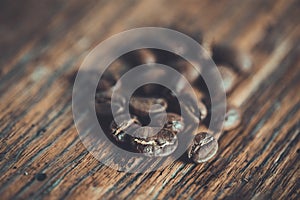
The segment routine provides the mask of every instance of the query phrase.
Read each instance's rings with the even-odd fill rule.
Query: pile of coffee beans
[[[205,83],[190,63],[169,52],[155,49],[142,49],[125,54],[113,63],[107,70],[101,78],[95,96],[95,107],[101,126],[105,126],[107,135],[113,142],[130,151],[140,153],[150,157],[158,157],[171,155],[176,149],[179,143],[178,136],[184,132],[186,125],[181,111],[185,112],[199,127],[194,134],[194,139],[187,152],[188,158],[197,163],[206,162],[215,155],[218,149],[218,141],[220,134],[208,129],[208,125],[212,119],[209,119],[211,111],[211,101]],[[187,80],[191,83],[196,94],[198,102],[193,102],[194,100],[181,84],[181,80],[173,80],[181,95],[185,96],[185,102],[180,102],[169,89],[157,84],[148,84],[141,87],[136,90],[128,102],[122,94],[122,90],[114,94],[117,100],[112,102],[112,96],[113,90],[118,90],[124,83],[117,82],[120,77],[134,67],[146,63],[162,63],[172,67],[185,76]],[[251,69],[251,61],[247,55],[225,45],[212,44],[208,50],[209,51],[221,74],[226,93],[229,94],[241,78],[249,73]],[[237,127],[241,122],[241,114],[238,108],[228,105],[223,127],[223,131],[228,131]],[[129,111],[130,115],[126,114],[126,105],[129,105]],[[159,76],[160,74],[154,74],[149,71],[149,76]],[[114,117],[112,117],[112,107],[114,111]],[[201,38],[198,42],[202,42]]]

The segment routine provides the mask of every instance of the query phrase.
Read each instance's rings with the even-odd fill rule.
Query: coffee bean
[[[137,128],[141,127],[141,123],[138,121],[137,117],[133,116],[129,116],[125,114],[123,114],[116,116],[116,118],[112,122],[110,126],[111,133],[114,138],[119,142],[125,142],[130,136]],[[122,122],[119,124],[117,124],[117,122]]]
[[[124,111],[125,99],[121,94],[115,94],[116,100],[117,101],[112,102],[112,98],[111,95],[112,95],[111,91],[108,91],[104,92],[96,93],[95,100],[95,105],[96,113],[102,115],[111,115],[112,113],[112,106],[115,113],[116,114],[121,113]]]
[[[176,134],[169,130],[152,127],[141,127],[143,128],[137,130],[134,134],[134,136],[132,139],[132,143],[135,147],[137,151],[137,152],[142,153],[146,156],[153,157],[158,157],[167,156],[173,153],[176,149],[178,144],[178,140]]]
[[[227,131],[231,130],[239,126],[241,122],[241,114],[239,109],[233,106],[228,106],[225,116],[223,128],[226,132]]]
[[[169,67],[170,66],[177,70],[178,72],[184,76],[187,81],[191,84],[198,78],[201,72],[200,64],[196,62],[191,63],[181,59],[175,62],[171,63],[170,63]]]
[[[198,123],[202,121],[206,118],[208,112],[206,107],[202,101],[198,101],[197,103],[197,99],[193,99],[191,95],[192,94],[184,93],[186,94],[182,94],[182,96],[183,102],[181,102],[183,106],[182,108],[185,113],[195,122]]]
[[[220,73],[223,80],[222,82],[226,93],[230,92],[236,83],[237,79],[237,77],[234,71],[233,71],[227,66],[218,66],[218,69]]]
[[[121,59],[131,67],[135,67],[142,64],[156,63],[156,58],[153,52],[149,49],[140,49],[128,53],[122,56]]]
[[[169,75],[166,74],[166,71],[155,64],[152,64],[148,66],[143,66],[143,69],[132,69],[133,77],[134,75],[134,80],[128,80],[129,77],[126,78],[118,81],[122,83],[119,89],[124,93],[127,94],[132,92],[132,88],[135,88],[137,84],[141,86],[134,92],[136,94],[133,96],[142,96],[140,97],[148,96],[146,97],[155,96],[159,96],[161,93],[162,88],[164,88],[163,86],[159,84],[155,84],[155,83],[159,83],[166,79]],[[149,84],[143,84],[146,83],[149,82]]]
[[[113,61],[105,71],[103,75],[104,76],[105,76],[106,72],[112,74],[115,79],[117,80],[125,73],[130,70],[130,67],[125,64],[120,59],[116,59],[118,60]]]
[[[137,96],[160,96],[164,93],[162,91],[166,88],[161,85],[157,84],[146,84],[142,86],[135,91],[135,94],[137,94]]]
[[[212,47],[214,42],[212,37],[207,35],[205,35],[202,40],[202,43],[201,44],[203,48],[204,48],[206,52],[201,55],[200,56],[204,58],[209,59],[212,57]]]
[[[97,87],[96,92],[101,92],[106,91],[112,88],[115,84],[114,80],[109,79],[111,80],[105,79],[100,79],[100,80]]]
[[[160,114],[156,114],[152,119],[151,117],[151,124],[155,126],[161,127],[165,127],[163,128],[166,129],[175,133],[176,134],[182,131],[183,131],[184,127],[184,123],[183,119],[180,115],[173,113],[167,113],[166,118],[167,119],[164,119],[165,115],[161,113],[158,113]]]
[[[150,98],[142,97],[131,97],[129,104],[130,104],[130,107],[136,115],[141,116],[148,116],[149,113],[157,113],[165,111],[167,107],[167,103],[165,99],[161,98],[157,98],[149,97]],[[155,106],[157,104],[160,106]]]
[[[248,73],[251,71],[252,67],[252,61],[249,55],[244,52],[240,51],[237,50],[229,46],[225,45],[214,45],[212,49],[213,55],[213,59],[216,64],[227,64],[235,69],[237,72]]]
[[[98,77],[98,73],[95,72],[97,71],[91,71],[89,72],[90,76],[89,77],[89,81],[95,81],[99,80],[97,87],[96,92],[102,92],[115,89],[119,89],[121,85],[118,82],[118,81],[123,74],[129,70],[129,68],[122,63],[120,61],[116,60],[105,70],[101,77]]]
[[[152,51],[148,49],[141,49],[139,50],[138,50],[136,55],[138,59],[142,61],[142,62],[147,64],[151,63],[155,63],[156,62],[156,58]]]
[[[199,116],[200,121],[202,121],[206,118],[208,113],[206,105],[201,101],[198,101],[198,107],[200,114],[200,118]]]
[[[175,93],[179,94],[183,92],[187,87],[187,82],[185,77],[183,76],[179,77],[175,77],[177,78],[171,77],[173,78],[168,78],[169,82],[170,85],[174,86],[172,93],[172,96],[173,94],[176,99]]]
[[[188,151],[188,157],[194,161],[196,163],[202,163],[207,161],[213,157],[216,153],[218,149],[218,143],[216,139],[210,134],[206,132],[199,132],[194,138],[193,142]]]

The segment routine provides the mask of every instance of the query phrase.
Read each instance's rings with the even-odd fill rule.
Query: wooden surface
[[[20,2],[4,0],[0,2],[0,185],[0,199],[173,199],[300,199],[300,136],[299,132],[300,126],[300,25],[300,2],[283,0],[254,1],[250,0],[210,1],[156,1],[86,1],[72,0],[64,2],[56,0],[52,1],[42,1],[26,0]],[[167,27],[175,24],[188,34],[201,30],[215,41],[230,44],[250,54],[254,61],[254,69],[251,75],[242,79],[228,97],[229,102],[240,107],[243,112],[243,123],[239,128],[222,135],[219,141],[220,147],[216,156],[209,162],[197,165],[178,161],[161,171],[149,173],[131,174],[116,171],[101,164],[88,152],[80,141],[73,122],[71,106],[72,85],[68,77],[77,70],[87,52],[100,42],[115,33],[135,27],[148,26],[160,26]],[[37,173],[44,173],[48,176],[42,182],[35,179]]]

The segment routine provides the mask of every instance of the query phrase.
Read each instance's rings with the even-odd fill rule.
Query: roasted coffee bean
[[[115,84],[115,82],[110,80],[104,79],[100,79],[100,80],[97,87],[96,92],[103,92],[108,90],[112,88]]]
[[[150,98],[142,97],[131,97],[130,102],[130,106],[134,113],[139,116],[148,116],[149,113],[157,113],[165,111],[167,107],[167,103],[165,99],[161,98],[157,98],[149,97]],[[160,106],[153,106],[157,104]]]
[[[156,63],[156,58],[153,52],[149,49],[140,49],[128,53],[122,56],[121,59],[131,67],[135,67],[142,64]]]
[[[183,111],[185,111],[191,119],[197,123],[201,122],[202,121],[206,118],[208,112],[206,107],[203,103],[202,101],[195,102],[197,101],[191,97],[193,96],[189,95],[191,94],[185,93],[187,94],[182,94],[183,96],[182,95],[184,102],[183,101],[181,105],[183,105]]]
[[[147,66],[147,68],[141,72],[139,74],[136,78],[135,76],[135,82],[142,82],[147,81],[151,82],[156,83],[162,82],[162,80],[165,80],[167,75],[166,76],[166,71],[163,69],[155,67],[155,65],[150,65],[152,66]],[[153,84],[149,83],[151,84],[146,84],[142,86],[138,89],[141,93],[141,95],[145,96],[156,96],[160,95],[163,86],[158,84]],[[126,83],[124,83],[125,87],[132,87],[130,84]]]
[[[197,30],[197,31],[189,33],[188,34],[190,37],[199,43],[203,45],[203,43],[205,39],[202,31],[201,30]]]
[[[142,153],[146,156],[153,157],[158,157],[167,156],[173,153],[176,149],[178,144],[178,140],[176,134],[169,130],[152,127],[143,127],[140,129],[136,130],[132,139],[132,143],[135,148],[136,148],[137,152]]]
[[[142,126],[140,122],[138,121],[137,117],[133,116],[129,116],[125,114],[123,114],[116,116],[116,118],[112,122],[110,126],[111,133],[114,138],[119,142],[125,142],[136,129]],[[119,124],[117,124],[117,122],[122,122]]]
[[[115,73],[107,72],[105,72],[100,79],[97,86],[96,92],[101,92],[111,90],[111,88],[116,87],[117,83],[117,78]]]
[[[227,109],[225,116],[223,128],[226,131],[232,130],[240,125],[242,119],[241,114],[239,109],[233,106],[229,106]]]
[[[159,84],[155,84],[155,83],[159,83],[166,79],[167,75],[165,70],[155,64],[151,64],[147,66],[142,66],[142,69],[133,69],[132,73],[137,75],[134,75],[134,81],[128,80],[128,75],[127,78],[120,80],[121,84],[120,90],[124,93],[128,94],[132,92],[131,90],[136,87],[136,83],[137,84],[141,86],[134,92],[135,96],[142,96],[140,97],[148,96],[146,97],[155,96],[160,96],[163,86]],[[148,84],[144,84],[148,82],[150,83]]]
[[[194,161],[196,163],[202,163],[207,161],[213,157],[216,153],[218,149],[218,143],[216,139],[210,134],[206,132],[199,132],[194,138],[193,142],[188,151],[188,157]]]
[[[104,72],[100,78],[97,88],[96,92],[101,92],[115,89],[119,89],[121,85],[118,81],[122,75],[128,71],[130,69],[122,63],[119,61],[117,60],[113,62]],[[96,75],[92,75],[92,77],[99,79],[99,77],[93,77]]]
[[[185,77],[183,76],[179,77],[176,77],[175,79],[174,77],[166,79],[169,80],[169,84],[173,86],[172,90],[171,95],[176,98],[176,95],[174,94],[179,94],[183,92],[187,87],[187,81]]]
[[[168,65],[172,67],[181,73],[190,84],[192,84],[199,76],[201,72],[201,68],[199,63],[195,62],[191,63],[181,59],[175,62],[169,64],[171,65]]]
[[[227,66],[218,66],[218,69],[222,77],[223,81],[222,80],[224,88],[226,93],[230,92],[236,83],[237,79],[237,77],[234,71],[233,71]]]
[[[176,134],[184,130],[184,123],[183,119],[180,115],[173,113],[167,113],[166,115],[166,119],[164,119],[165,115],[166,114],[160,113],[158,114],[157,114],[151,118],[151,124],[155,126],[162,127],[175,133]]]
[[[121,85],[121,83],[116,80],[112,79],[107,79],[104,78],[100,79],[96,89],[96,93],[108,92],[108,93],[113,91],[116,90],[120,89]]]
[[[160,96],[164,93],[162,91],[166,88],[161,85],[157,84],[146,84],[142,86],[135,91],[135,94],[137,94],[137,96]]]
[[[167,112],[170,112],[180,114],[180,106],[179,101],[175,93],[169,89],[167,88],[162,88],[161,93],[161,95],[160,96],[164,98],[167,102],[168,103]]]
[[[116,79],[110,79],[107,77],[103,78],[103,76],[99,81],[99,82],[96,89],[96,93],[106,92],[110,91],[117,90],[121,87],[121,83]]]
[[[203,48],[204,48],[206,52],[201,55],[200,56],[206,59],[210,59],[212,56],[212,50],[213,42],[214,42],[212,37],[211,37],[207,35],[204,38],[203,36],[203,40],[201,44]]]
[[[112,113],[112,107],[116,114],[120,113],[124,111],[125,101],[126,101],[124,97],[123,96],[119,94],[115,94],[117,101],[112,102],[112,100],[111,95],[112,95],[111,91],[105,91],[107,92],[102,92],[96,93],[95,100],[95,105],[96,113],[102,115],[111,115]]]
[[[249,55],[244,52],[240,51],[237,50],[229,46],[223,45],[214,45],[212,49],[213,55],[213,59],[216,64],[227,64],[235,69],[236,71],[244,73],[248,73],[251,71],[252,67],[252,61]]]
[[[200,121],[202,121],[206,118],[208,113],[206,105],[201,101],[198,101],[198,107],[200,114],[200,118],[199,116]]]
[[[137,51],[136,57],[144,63],[148,64],[150,63],[154,63],[156,62],[156,58],[154,54],[153,54],[151,50],[147,49],[141,49]]]

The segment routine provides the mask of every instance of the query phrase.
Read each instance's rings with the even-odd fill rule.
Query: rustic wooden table
[[[300,2],[287,0],[272,1],[248,0],[242,2],[238,0],[220,1],[183,1],[179,2],[163,0],[143,1],[135,0],[121,1],[83,1],[77,0],[63,1],[37,1],[33,0],[17,1],[1,0],[0,5],[0,142],[0,199],[170,199],[300,199],[300,120]],[[205,34],[216,41],[229,44],[248,53],[253,57],[254,65],[253,73],[240,81],[228,98],[230,103],[240,107],[243,113],[243,122],[239,128],[222,135],[217,155],[207,163],[198,165],[178,161],[161,171],[133,174],[116,171],[105,166],[96,160],[81,143],[74,125],[71,107],[71,99],[72,85],[67,78],[77,70],[87,52],[104,39],[118,32],[136,27],[147,26],[157,26],[168,27],[175,24],[190,34],[202,29]]]

